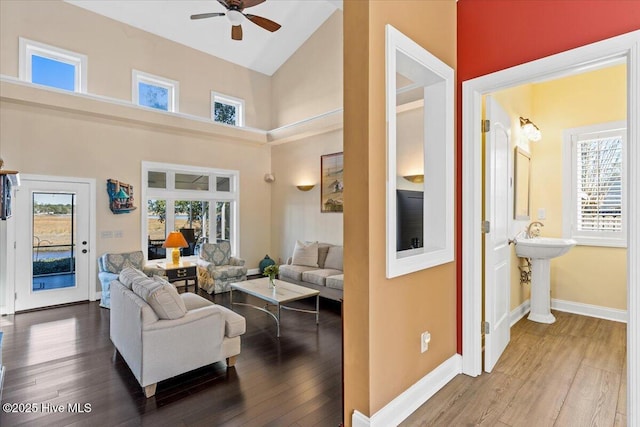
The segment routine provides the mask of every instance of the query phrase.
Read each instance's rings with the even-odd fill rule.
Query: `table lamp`
[[[172,253],[172,264],[179,264],[180,258],[180,248],[184,248],[188,247],[188,244],[181,232],[174,231],[170,232],[162,246],[164,248],[173,248]]]

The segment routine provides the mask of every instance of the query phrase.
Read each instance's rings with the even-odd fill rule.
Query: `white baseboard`
[[[455,354],[409,388],[369,418],[356,410],[352,416],[352,427],[382,427],[397,426],[416,410],[457,375],[462,373],[462,355]]]
[[[255,268],[251,269],[248,269],[247,274],[248,275],[252,275],[259,274],[260,272],[259,268]]]
[[[90,299],[90,301],[98,301],[102,299],[102,295],[101,291],[97,291],[96,293],[95,291],[95,295],[93,300]]]
[[[530,310],[530,299],[527,300],[510,312],[510,326],[512,326],[524,317]]]
[[[551,308],[555,310],[577,314],[592,317],[615,321],[625,323],[627,323],[628,316],[626,310],[615,309],[611,308],[587,304],[574,302],[555,299],[551,299]]]

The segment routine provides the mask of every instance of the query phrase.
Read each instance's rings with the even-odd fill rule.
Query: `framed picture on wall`
[[[343,152],[321,156],[321,212],[343,212],[343,168],[344,159]]]

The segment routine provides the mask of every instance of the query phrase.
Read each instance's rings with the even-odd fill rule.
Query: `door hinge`
[[[490,232],[490,221],[482,221],[481,228],[482,232],[485,233],[485,234]]]
[[[14,240],[13,248],[16,249],[16,243]]]
[[[490,326],[489,322],[484,321],[483,326],[485,335],[488,334],[490,334]]]
[[[17,300],[17,292],[15,292],[14,295],[14,301]]]
[[[481,122],[482,132],[485,133],[490,131],[490,120],[482,120]]]

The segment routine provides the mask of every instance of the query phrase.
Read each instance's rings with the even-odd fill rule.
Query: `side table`
[[[199,289],[198,280],[197,267],[195,263],[185,261],[178,264],[174,264],[162,262],[156,264],[157,268],[165,273],[168,282],[174,284],[174,286],[179,287],[174,283],[184,281],[185,291],[188,291],[188,287],[190,286],[189,281],[193,281],[194,289],[194,293],[198,294]]]

